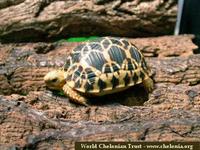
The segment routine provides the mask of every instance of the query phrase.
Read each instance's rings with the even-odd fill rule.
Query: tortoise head
[[[44,80],[46,84],[46,85],[49,89],[56,90],[62,90],[62,88],[66,82],[65,79],[65,72],[62,70],[55,70],[53,71],[52,71],[46,74],[44,78]]]

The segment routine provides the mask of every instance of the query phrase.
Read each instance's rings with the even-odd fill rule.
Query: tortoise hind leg
[[[66,84],[65,84],[63,88],[64,94],[70,98],[70,100],[71,100],[76,103],[86,106],[89,106],[87,98],[86,98],[76,91],[74,90]]]
[[[152,92],[154,88],[154,84],[153,80],[149,77],[143,81],[143,85],[146,91],[148,92]]]

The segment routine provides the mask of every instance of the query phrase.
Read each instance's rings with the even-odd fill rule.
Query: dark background
[[[200,44],[200,1],[198,0],[185,0],[184,3],[183,13],[182,16],[180,30],[180,34],[194,34],[196,38],[194,39],[194,43],[198,45],[199,48]],[[198,52],[200,52],[200,49],[198,49]]]

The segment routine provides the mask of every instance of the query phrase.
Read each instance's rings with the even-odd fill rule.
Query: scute
[[[66,72],[67,70],[72,64],[72,60],[71,56],[68,56],[66,62],[63,67],[63,68]]]
[[[70,83],[69,86],[80,92],[85,93],[98,95],[99,94],[104,95],[104,93],[112,93],[115,91],[120,91],[120,88],[123,89],[127,87],[135,85],[140,83],[148,77],[148,68],[141,52],[133,45],[125,39],[117,38],[104,37],[94,41],[83,44],[75,48],[72,52],[68,58],[66,63],[64,66],[65,70],[67,70],[67,74],[66,81]]]
[[[110,40],[106,39],[104,39],[104,41],[103,39],[101,43],[103,47],[105,49],[106,49],[112,44]]]
[[[113,75],[111,82],[112,84],[112,88],[114,88],[119,85],[119,80]]]
[[[87,55],[89,52],[90,51],[88,46],[86,46],[88,45],[84,46],[81,52],[81,56]]]
[[[77,51],[71,54],[72,64],[76,63],[74,62],[79,62],[81,58],[81,54],[80,51]]]
[[[139,63],[141,62],[141,55],[135,47],[132,47],[131,46],[130,51],[132,58],[134,58],[138,64]]]
[[[81,83],[80,80],[77,80],[75,83],[75,87],[80,88],[81,87]]]
[[[89,43],[88,45],[92,51],[99,50],[97,51],[102,51],[103,49],[100,43],[95,42],[93,43]]]
[[[140,74],[141,79],[143,80],[145,77],[145,73],[144,75],[143,71],[141,71]]]
[[[120,41],[122,42],[125,49],[129,49],[127,48],[131,45],[130,44],[127,40],[123,39]]]
[[[138,81],[138,77],[136,73],[134,73],[132,77],[132,79],[135,83],[136,82]]]
[[[112,45],[114,46],[110,46],[112,47],[108,50],[109,57],[110,55],[111,60],[117,62],[120,66],[126,57],[126,53],[125,55],[124,49],[123,51],[120,47],[116,46]]]
[[[98,85],[100,90],[101,91],[106,88],[106,84],[103,80],[99,79],[98,81]]]
[[[127,63],[128,67],[127,65],[127,70],[133,70],[137,69],[137,65],[135,65],[135,64],[131,59],[127,59]]]
[[[115,63],[108,63],[104,64],[104,65],[102,69],[102,73],[111,73],[119,71],[121,69],[120,66]]]
[[[92,51],[92,53],[91,51],[85,59],[88,65],[93,67],[101,71],[104,64],[107,62],[103,54],[103,53],[96,51]]]
[[[119,46],[123,46],[123,44],[120,40],[119,42],[119,39],[117,39],[111,38],[112,45],[113,44],[115,44]]]
[[[130,82],[130,78],[128,74],[128,72],[124,78],[125,86],[127,86]]]
[[[86,82],[85,86],[84,84],[84,89],[81,90],[80,88],[79,91],[85,90],[83,91],[87,92],[92,91],[94,89],[93,84],[91,84],[88,82]],[[76,88],[77,88],[77,87],[76,86]]]

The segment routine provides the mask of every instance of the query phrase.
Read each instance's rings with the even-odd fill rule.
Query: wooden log
[[[199,74],[200,66],[200,54],[191,54],[196,46],[192,44],[191,40],[192,36],[170,37],[136,39],[138,48],[143,43],[149,45],[147,41],[152,41],[153,50],[144,48],[144,52],[147,62],[152,70],[155,83],[155,88],[153,92],[148,95],[142,86],[135,86],[121,93],[110,95],[100,98],[94,98],[90,99],[92,105],[88,107],[80,106],[70,102],[68,98],[60,94],[45,89],[43,81],[43,77],[48,71],[62,66],[70,52],[78,43],[29,43],[7,44],[0,44],[0,50],[2,55],[0,55],[0,104],[0,149],[74,149],[74,142],[77,141],[200,141],[200,119],[199,115],[200,111],[200,78]],[[149,57],[145,54],[145,50],[152,53],[157,53],[156,57]],[[170,49],[180,57],[164,57],[171,56]],[[169,41],[174,42],[171,47],[167,48],[170,43]],[[178,53],[176,47],[183,48]],[[186,46],[180,46],[184,40]],[[128,39],[134,42],[136,40]]]
[[[60,96],[56,96],[50,92],[31,92],[26,96],[22,96],[14,94],[9,96],[0,96],[0,121],[1,137],[1,143],[3,148],[8,147],[36,149],[46,149],[53,148],[74,149],[74,142],[77,141],[200,141],[200,136],[199,132],[200,124],[199,112],[200,108],[200,85],[190,86],[182,84],[178,85],[168,84],[158,84],[157,87],[151,95],[150,100],[146,102],[144,106],[124,106],[118,103],[107,104],[101,105],[95,105],[88,107],[80,106],[76,107],[73,103],[68,103],[68,99]]]
[[[14,1],[2,0],[0,3],[0,41],[6,42],[19,41],[41,41],[63,37],[96,35],[101,36],[106,35],[135,37],[152,36],[172,33],[176,19],[177,7],[177,1],[162,1],[158,0],[144,1],[127,1],[117,0],[113,1],[101,0],[89,0],[76,1],[70,0],[66,1],[50,0],[18,0]]]
[[[170,57],[187,56],[193,54],[193,50],[194,51],[198,48],[197,46],[193,44],[192,40],[194,40],[194,35],[183,35],[179,36],[165,36],[146,38],[142,38],[130,39],[130,41],[138,47],[143,53],[146,57]]]
[[[30,91],[35,90],[44,90],[44,85],[43,78],[46,73],[51,70],[61,67],[64,63],[71,50],[80,43],[55,43],[51,44],[47,43],[31,43],[27,44],[7,44],[1,45],[2,55],[0,60],[1,64],[0,69],[0,94],[9,94],[13,93],[26,94]],[[154,76],[153,77],[156,83],[164,82],[167,83],[176,83],[174,84],[182,83],[195,84],[199,83],[200,77],[200,65],[199,63],[200,55],[192,55],[193,51],[196,47],[191,41],[193,36],[169,36],[167,37],[163,37],[153,38],[150,40],[150,38],[136,39],[137,40],[129,39],[132,41],[142,49],[141,44],[145,43],[143,49],[144,55],[149,56],[145,53],[152,53],[152,55],[157,54],[158,57],[152,58],[146,59],[149,65],[153,72]],[[171,54],[173,52],[180,56],[186,56],[190,55],[192,56],[186,57],[173,57],[162,59],[158,58],[160,57],[167,56],[167,53]],[[169,47],[169,49],[165,48],[171,43],[173,47],[178,47],[174,48]],[[152,49],[149,48],[147,49],[144,48],[147,45],[152,46]],[[151,45],[148,41],[153,41]],[[184,41],[186,46],[182,46]]]

